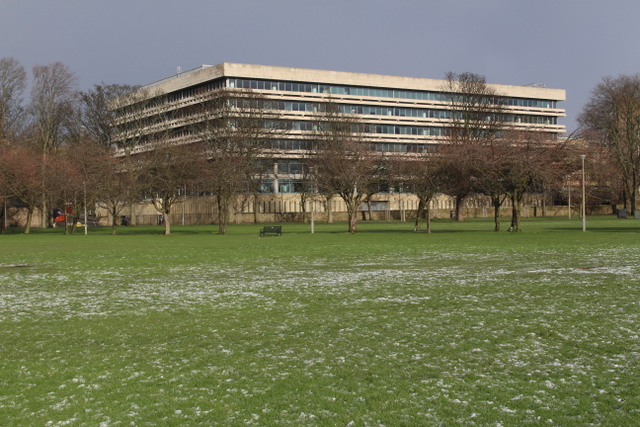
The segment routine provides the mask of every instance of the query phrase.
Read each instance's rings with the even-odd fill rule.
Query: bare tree
[[[611,152],[617,164],[625,192],[625,206],[629,207],[632,212],[636,210],[637,206],[638,188],[640,184],[640,73],[632,76],[622,75],[616,78],[606,77],[593,89],[591,98],[584,107],[578,119],[584,130],[584,135],[593,142],[607,147]]]
[[[515,148],[509,141],[501,140],[495,140],[491,144],[477,146],[472,150],[470,158],[470,163],[474,171],[474,175],[477,179],[475,187],[481,193],[490,198],[494,213],[494,231],[499,232],[501,227],[500,218],[501,207],[507,198],[507,185],[506,178],[509,173],[511,165],[512,152]]]
[[[482,144],[499,137],[505,126],[506,117],[505,112],[505,99],[501,96],[487,83],[484,76],[468,72],[460,74],[448,72],[445,87],[445,99],[448,103],[450,108],[452,125],[448,131],[449,142],[456,144],[472,145],[477,144]]]
[[[487,145],[501,137],[506,127],[507,119],[504,106],[506,101],[492,87],[487,84],[484,76],[472,73],[456,74],[449,71],[444,88],[445,100],[449,103],[451,124],[447,132],[447,140],[448,146],[443,153],[449,161],[446,174],[449,179],[445,184],[446,190],[455,200],[456,219],[460,221],[464,220],[462,207],[467,197],[477,190],[477,178],[474,174],[475,170],[471,162],[473,158],[473,147],[481,145]]]
[[[112,155],[112,151],[106,147],[98,144],[91,138],[85,138],[74,141],[60,152],[68,161],[75,172],[74,177],[74,182],[70,183],[70,187],[75,191],[74,198],[76,210],[74,212],[76,219],[75,224],[80,216],[80,212],[86,207],[88,211],[98,203],[108,208],[109,213],[113,213],[113,207],[108,202],[115,196],[116,201],[115,206],[117,210],[114,216],[117,220],[117,215],[124,205],[127,187],[120,185],[122,179],[128,177],[123,172],[119,160]],[[116,232],[114,220],[112,234]],[[84,217],[85,222],[89,219]]]
[[[0,201],[3,205],[5,207],[8,199],[11,195],[9,188],[9,171],[7,168],[8,165],[5,164],[6,160],[9,156],[9,147],[0,144]],[[0,209],[0,234],[4,228],[6,221],[5,215],[6,213],[6,209]]]
[[[574,182],[578,183],[581,178],[581,164],[580,155],[586,155],[585,167],[589,185],[586,186],[587,203],[592,199],[598,203],[606,203],[619,204],[628,207],[628,201],[626,195],[626,187],[623,182],[615,153],[606,146],[601,144],[591,144],[585,141],[593,140],[587,135],[583,134],[584,139],[578,139],[567,147],[567,155],[572,161],[567,161],[568,166]],[[566,188],[567,180],[563,179],[561,184],[552,188]],[[581,200],[577,197],[572,198],[577,203]]]
[[[131,199],[129,191],[133,187],[130,183],[131,175],[124,167],[122,162],[107,153],[96,157],[94,165],[98,181],[98,185],[96,189],[96,202],[97,206],[103,206],[109,214],[111,222],[111,235],[117,234],[117,227],[119,224],[121,214],[128,204]]]
[[[131,94],[141,89],[137,86],[114,84],[103,84],[93,86],[94,87],[88,91],[80,93],[81,109],[80,123],[87,136],[100,145],[111,149],[119,141],[127,141],[131,142],[124,133],[128,129],[116,121],[117,116],[114,108],[117,108],[118,100]],[[120,145],[129,147],[126,143]],[[133,106],[130,110],[134,110]]]
[[[80,127],[72,156],[81,169],[89,186],[89,200],[101,205],[109,212],[112,234],[116,235],[121,213],[125,207],[129,207],[131,220],[135,225],[135,216],[133,210],[133,202],[139,195],[137,176],[138,168],[132,164],[131,157],[133,150],[142,143],[147,123],[145,109],[148,104],[149,91],[143,91],[137,86],[102,83],[85,92],[80,92],[80,107],[78,123]],[[112,156],[117,148],[123,149],[124,159]],[[84,160],[91,156],[93,160],[89,165]]]
[[[73,72],[64,64],[57,62],[50,65],[34,67],[30,101],[28,109],[34,131],[33,136],[34,147],[37,147],[42,156],[43,178],[43,188],[45,192],[48,186],[46,181],[50,174],[46,171],[49,166],[48,155],[55,150],[64,142],[68,140],[70,134],[69,130],[72,125],[72,119],[76,117],[75,111],[77,98],[77,79]],[[43,226],[47,226],[51,218],[48,214],[49,207],[47,203],[50,198],[43,194],[42,201]]]
[[[259,223],[259,200],[260,194],[262,194],[264,190],[263,186],[265,177],[270,176],[273,172],[273,161],[270,159],[260,158],[255,161],[253,170],[250,170],[248,177],[246,193],[247,193],[243,199],[247,204],[251,203],[253,207],[253,223]]]
[[[141,169],[136,166],[134,158],[137,153],[144,153],[150,149],[153,142],[159,139],[166,138],[170,125],[169,103],[165,94],[160,91],[152,91],[146,87],[136,91],[122,95],[110,101],[109,105],[112,112],[112,141],[118,150],[115,154],[123,159],[123,171],[130,176],[119,181],[129,184],[127,205],[129,209],[130,225],[136,225],[135,203],[139,198],[141,189],[138,184],[142,183],[137,174]],[[114,88],[115,92],[128,92],[129,87]]]
[[[408,185],[410,189],[418,198],[418,207],[416,213],[416,218],[414,228],[414,232],[420,231],[421,225],[421,219],[424,214],[426,221],[426,232],[431,234],[431,212],[430,208],[431,202],[440,191],[444,180],[444,167],[447,165],[442,156],[435,153],[430,153],[425,151],[411,156],[400,156],[395,159],[392,170],[398,181],[404,185]]]
[[[457,221],[464,221],[464,214],[463,210],[464,204],[470,196],[478,191],[477,185],[478,183],[477,171],[473,168],[473,160],[474,150],[472,145],[443,145],[438,153],[442,158],[442,171],[441,190],[453,198],[455,203],[454,208],[454,216]]]
[[[186,187],[196,185],[199,181],[203,181],[207,170],[207,162],[202,152],[201,144],[177,145],[166,139],[160,139],[153,143],[153,149],[139,155],[141,171],[140,178],[142,182],[142,188],[148,193],[155,208],[161,214],[164,227],[164,234],[168,236],[171,232],[171,208],[182,198],[181,191]]]
[[[191,131],[204,144],[210,163],[209,185],[216,196],[218,212],[218,234],[226,234],[229,216],[236,195],[242,190],[247,188],[255,174],[260,172],[257,169],[259,155],[266,145],[266,141],[276,132],[277,114],[269,107],[268,100],[249,90],[216,89],[215,93],[203,95],[199,104],[194,108]]]
[[[302,162],[301,178],[300,193],[300,204],[303,217],[303,222],[307,223],[309,211],[307,210],[308,202],[314,203],[314,196],[317,190],[310,165],[307,159],[303,159]]]
[[[9,57],[0,59],[0,144],[13,140],[19,132],[24,122],[24,112],[22,95],[26,87],[26,82],[27,76],[24,67],[14,58]]]
[[[503,142],[503,166],[500,178],[508,195],[512,202],[512,216],[510,230],[515,231],[520,231],[521,209],[523,198],[526,192],[532,189],[536,184],[558,180],[567,173],[567,166],[565,148],[565,143],[558,142],[545,133],[539,132],[520,132],[515,131],[506,133]]]
[[[66,131],[69,125],[69,118],[74,116],[77,98],[77,79],[74,73],[64,64],[58,62],[45,66],[34,66],[33,71],[33,81],[31,91],[31,98],[29,106],[29,112],[37,130],[38,144],[42,153],[46,154],[60,146],[67,136]]]
[[[32,151],[24,147],[13,147],[10,149],[6,149],[0,159],[0,168],[5,184],[5,195],[19,200],[25,207],[27,211],[25,234],[30,234],[33,215],[35,210],[41,202],[43,193],[43,178],[42,157],[38,155],[34,155]]]
[[[386,191],[389,189],[390,185],[393,180],[389,166],[389,159],[381,160],[380,164],[376,167],[377,171],[377,175],[375,179],[370,182],[362,191],[365,193],[363,201],[366,204],[368,216],[363,212],[363,220],[374,221],[373,210],[374,196],[382,191]]]
[[[65,212],[64,233],[69,234],[74,230],[78,220],[80,209],[83,203],[83,177],[77,163],[73,162],[69,155],[69,146],[65,145],[56,151],[49,154],[47,172],[48,176],[43,182],[45,186],[44,195],[47,201],[46,205],[52,208],[57,208]],[[51,212],[47,212],[47,216],[51,217]]]
[[[382,154],[375,151],[370,143],[364,139],[362,126],[355,117],[341,112],[336,104],[330,100],[320,106],[315,125],[317,129],[313,136],[314,151],[310,159],[315,173],[319,188],[326,189],[328,198],[330,192],[335,192],[342,198],[346,205],[350,233],[357,233],[357,210],[367,196],[366,190],[379,181],[382,169]]]

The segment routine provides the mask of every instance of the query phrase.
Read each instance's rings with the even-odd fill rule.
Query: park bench
[[[264,236],[268,234],[278,235],[282,235],[282,226],[264,226],[260,231],[260,237]]]

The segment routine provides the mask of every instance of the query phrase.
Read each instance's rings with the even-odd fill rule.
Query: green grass
[[[585,234],[579,220],[553,219],[526,220],[521,233],[493,232],[491,221],[434,221],[434,234],[412,233],[412,223],[360,223],[358,235],[346,234],[346,224],[316,224],[316,234],[309,234],[309,224],[283,224],[283,237],[257,237],[261,225],[231,225],[227,236],[215,235],[215,226],[172,227],[172,236],[162,236],[160,227],[119,228],[120,236],[109,236],[109,229],[90,229],[90,235],[63,236],[60,230],[35,230],[33,235],[22,235],[15,229],[0,238],[0,426],[223,425],[312,426],[517,425],[640,425],[640,262],[640,221],[589,217]]]

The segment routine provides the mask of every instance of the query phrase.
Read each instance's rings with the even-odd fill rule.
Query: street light
[[[582,154],[584,155],[580,155],[580,156],[582,163],[582,232],[586,231],[586,211],[585,206],[586,202],[585,197],[585,161],[586,155]]]
[[[311,234],[314,234],[315,228],[315,209],[316,207],[315,202],[315,198],[312,198],[311,201],[312,206],[311,217]]]
[[[87,206],[86,187],[86,182],[83,182],[84,198],[84,234],[86,235],[88,234],[87,225]]]
[[[570,175],[568,175],[567,185],[568,187],[568,219],[571,220],[571,194],[572,176]]]

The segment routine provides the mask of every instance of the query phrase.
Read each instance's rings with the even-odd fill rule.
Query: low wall
[[[229,215],[230,223],[261,223],[300,222],[310,220],[313,209],[315,221],[327,221],[328,215],[325,200],[307,201],[303,212],[299,194],[276,195],[272,194],[261,194],[256,196],[246,195],[238,197]],[[372,197],[372,211],[370,212],[364,203],[358,213],[358,220],[414,220],[419,202],[414,195],[381,194]],[[171,223],[176,225],[215,224],[218,220],[217,206],[215,196],[187,197],[172,207]],[[162,217],[149,201],[124,207],[119,214],[133,220],[130,223],[138,225],[161,225]],[[556,217],[569,216],[568,206],[544,206],[534,197],[528,197],[521,209],[521,218],[540,217]],[[467,201],[466,207],[461,210],[465,218],[493,218],[493,208],[484,197],[477,197]],[[435,219],[448,219],[453,217],[455,204],[451,198],[441,194],[431,202],[431,216]],[[333,221],[347,221],[347,216],[345,205],[341,198],[335,196],[331,201],[331,214]],[[609,205],[587,206],[587,215],[606,215],[615,213],[615,206]],[[110,225],[110,217],[105,209],[97,209],[101,225]],[[501,207],[500,216],[505,219],[511,217],[511,207],[508,201]],[[580,205],[572,206],[571,216],[580,216]]]
[[[230,223],[269,223],[310,221],[313,209],[315,221],[326,222],[328,217],[324,197],[305,202],[306,212],[303,212],[299,194],[261,194],[238,196],[229,216]],[[414,195],[400,194],[378,194],[371,199],[372,211],[369,212],[367,204],[363,204],[358,213],[358,220],[415,220],[418,201]],[[172,209],[171,220],[175,225],[215,224],[219,221],[215,195],[201,197],[187,197],[175,204]],[[132,224],[141,225],[161,225],[162,217],[149,201],[122,207],[119,216],[130,218]],[[521,218],[540,217],[569,217],[568,206],[542,205],[536,195],[528,195],[525,199],[525,204],[521,209]],[[465,218],[493,218],[493,209],[486,198],[481,196],[468,199],[462,211]],[[447,219],[452,218],[455,206],[453,200],[445,195],[439,195],[431,202],[431,216],[435,219]],[[7,224],[11,227],[24,227],[26,223],[26,208],[7,207]],[[344,201],[337,196],[331,199],[331,214],[333,221],[347,221],[347,215]],[[586,207],[587,215],[610,215],[616,213],[616,205],[590,205]],[[97,207],[96,213],[99,225],[106,226],[111,225],[111,218],[105,208]],[[511,217],[511,208],[508,199],[501,209],[500,216],[505,219]],[[42,217],[40,210],[36,208],[32,221],[32,227],[41,227]],[[580,205],[572,205],[571,217],[580,217]]]
[[[3,227],[6,221],[7,227],[26,227],[27,217],[27,208],[11,207],[7,207],[6,209],[7,219],[3,218]],[[31,227],[35,228],[42,227],[42,213],[41,209],[37,208],[33,212],[31,223]]]

